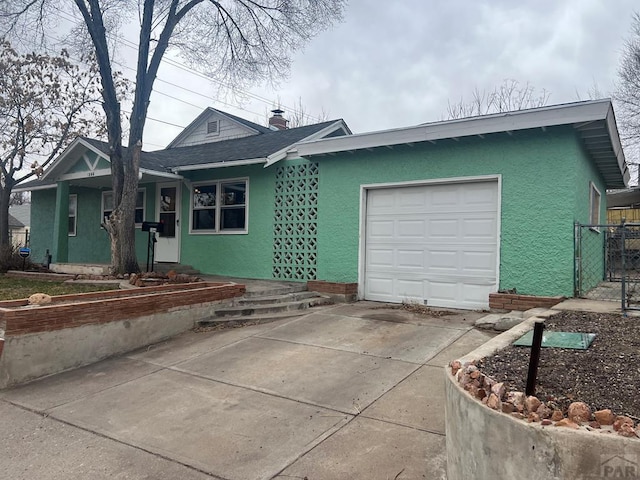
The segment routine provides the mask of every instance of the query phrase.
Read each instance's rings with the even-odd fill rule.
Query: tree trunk
[[[0,247],[5,247],[11,244],[11,240],[9,233],[9,208],[11,192],[12,187],[11,183],[7,183],[4,186],[0,185]]]

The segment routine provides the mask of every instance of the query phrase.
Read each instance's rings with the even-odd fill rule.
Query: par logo
[[[616,455],[612,456],[608,455],[601,455],[600,470],[601,477],[607,479],[624,479],[631,480],[636,479],[640,480],[640,468],[639,468],[637,455]]]

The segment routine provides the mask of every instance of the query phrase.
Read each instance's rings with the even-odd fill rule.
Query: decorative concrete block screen
[[[274,223],[273,277],[277,279],[294,280],[316,280],[317,236],[318,163],[305,163],[279,167],[276,173]]]

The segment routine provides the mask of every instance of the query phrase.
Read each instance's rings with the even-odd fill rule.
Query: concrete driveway
[[[442,365],[487,341],[490,335],[470,328],[481,313],[458,311],[446,316],[428,317],[369,302],[318,308],[301,317],[267,324],[205,333],[189,332],[164,343],[0,393],[0,460],[5,479],[207,479],[422,479],[445,478],[445,435]]]

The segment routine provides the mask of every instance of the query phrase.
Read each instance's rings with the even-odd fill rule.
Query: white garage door
[[[366,218],[364,295],[366,299],[389,302],[417,302],[432,306],[471,309],[488,308],[488,294],[497,290],[498,181],[481,182],[412,186],[372,189],[367,190]]]

